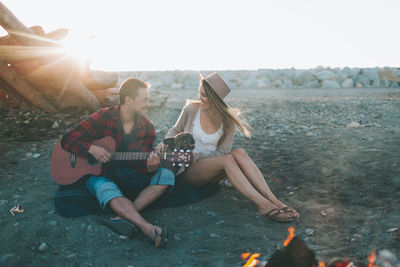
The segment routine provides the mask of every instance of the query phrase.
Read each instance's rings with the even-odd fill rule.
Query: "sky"
[[[184,0],[115,0],[111,1],[73,0],[2,0],[3,4],[14,13],[25,26],[41,25],[46,32],[61,28],[69,28],[69,33],[64,42],[72,52],[82,56],[90,57],[92,61],[91,67],[95,69],[123,71],[128,70],[224,70],[247,69],[275,69],[290,68],[307,69],[319,66],[336,68],[351,67],[400,67],[400,0],[394,0],[245,0],[204,0],[200,1]],[[6,35],[5,31],[1,29],[0,35]]]

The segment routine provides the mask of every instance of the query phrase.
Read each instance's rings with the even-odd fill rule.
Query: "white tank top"
[[[219,129],[214,133],[212,134],[208,134],[204,132],[201,126],[200,121],[200,107],[195,118],[193,125],[193,136],[195,140],[195,147],[194,152],[200,152],[206,154],[210,152],[215,151],[217,148],[217,144],[223,133],[223,128],[222,123]]]

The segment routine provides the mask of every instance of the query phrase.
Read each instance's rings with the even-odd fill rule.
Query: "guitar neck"
[[[145,160],[149,157],[150,153],[151,152],[115,152],[113,153],[112,154],[112,160]],[[159,156],[161,159],[165,159],[166,153],[160,153]]]

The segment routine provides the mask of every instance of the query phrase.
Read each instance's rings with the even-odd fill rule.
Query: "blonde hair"
[[[223,127],[229,129],[232,127],[236,126],[249,138],[251,137],[251,133],[249,130],[250,126],[245,119],[241,114],[239,109],[228,106],[216,93],[205,79],[203,79],[200,81],[203,86],[206,96],[212,108],[219,112],[222,115]],[[225,137],[226,132],[225,130],[218,143],[222,143]]]

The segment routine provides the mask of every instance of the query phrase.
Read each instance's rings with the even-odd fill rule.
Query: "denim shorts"
[[[124,196],[133,199],[145,188],[150,185],[164,185],[173,186],[175,182],[175,176],[171,170],[164,168],[159,168],[155,174],[150,178],[146,175],[137,173],[136,170],[124,168],[115,169],[115,174],[113,178],[110,178],[102,176],[92,176],[87,180],[86,185],[87,190],[97,199],[103,209],[107,207],[108,202],[114,198]]]

